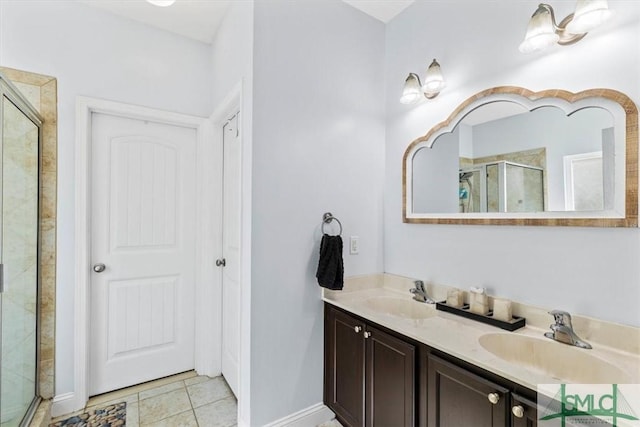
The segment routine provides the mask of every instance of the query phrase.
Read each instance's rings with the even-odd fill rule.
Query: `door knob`
[[[498,403],[500,399],[500,395],[499,394],[494,392],[495,393],[489,393],[487,396],[488,400],[494,405]]]
[[[524,415],[524,410],[523,406],[519,405],[517,405],[512,407],[512,412],[514,416],[518,418],[522,418]]]
[[[93,271],[97,273],[101,273],[101,272],[105,271],[106,267],[105,264],[101,263],[98,263],[93,266]]]
[[[216,263],[216,266],[221,267],[222,265],[222,267],[226,266],[226,259],[222,258],[223,259],[217,259],[215,263]]]
[[[359,333],[362,329],[362,327],[360,326],[355,326],[354,329],[355,333]]]

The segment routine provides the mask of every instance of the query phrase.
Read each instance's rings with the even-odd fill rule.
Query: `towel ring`
[[[330,223],[335,220],[338,224],[340,230],[338,235],[342,235],[342,225],[340,221],[329,212],[327,212],[323,214],[323,222],[321,226],[321,230],[323,234],[326,234],[324,230],[325,225]]]

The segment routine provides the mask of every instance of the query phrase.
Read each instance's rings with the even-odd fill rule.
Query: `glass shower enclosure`
[[[38,278],[39,252],[39,146],[42,120],[37,112],[11,83],[0,74],[0,225],[0,427],[27,426],[38,403],[38,319],[39,307],[38,298],[39,282]]]
[[[495,161],[497,162],[474,165],[459,170],[459,212],[542,212],[545,208],[544,172],[542,168],[505,161]]]

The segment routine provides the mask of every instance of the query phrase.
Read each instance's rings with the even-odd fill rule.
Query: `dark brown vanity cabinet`
[[[334,411],[339,420],[348,427],[415,427],[416,349],[414,345],[382,331],[361,320],[327,305],[325,311],[325,404]]]
[[[398,334],[330,305],[325,304],[325,368],[324,401],[345,427],[537,427],[537,416],[534,392],[488,371]]]
[[[364,403],[365,393],[364,375],[365,371],[365,344],[363,335],[365,323],[332,308],[327,306],[325,313],[325,404],[339,417],[342,422],[354,427],[364,425],[365,407]]]
[[[438,357],[432,354],[428,354],[428,358],[426,398],[427,427],[447,427],[462,426],[485,427],[507,427],[510,398],[509,390],[499,385]]]
[[[511,407],[510,411],[511,423],[511,427],[536,427],[538,416],[536,403],[515,393],[511,396]]]

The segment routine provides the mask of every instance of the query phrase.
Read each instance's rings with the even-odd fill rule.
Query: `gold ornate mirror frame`
[[[592,89],[575,93],[558,89],[533,92],[525,88],[513,86],[499,86],[482,91],[468,98],[453,111],[446,120],[432,127],[428,133],[412,142],[407,148],[403,156],[402,177],[402,209],[403,223],[437,224],[500,225],[525,226],[570,226],[593,227],[638,227],[638,110],[634,102],[623,93],[610,89]],[[624,217],[571,217],[571,211],[564,216],[552,217],[535,216],[537,213],[526,214],[521,217],[498,218],[500,217],[467,218],[451,215],[417,217],[408,212],[409,205],[407,184],[408,178],[408,166],[418,146],[422,145],[443,133],[443,129],[452,129],[465,117],[460,115],[473,104],[478,104],[483,99],[497,95],[517,96],[532,101],[547,99],[560,99],[572,104],[590,98],[608,100],[620,105],[625,114],[625,184]]]

